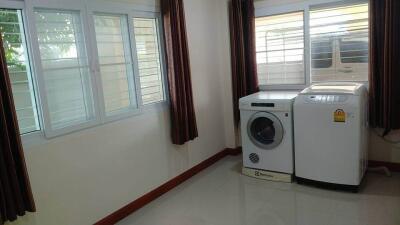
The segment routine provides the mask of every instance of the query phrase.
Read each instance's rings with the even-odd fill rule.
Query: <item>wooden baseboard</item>
[[[381,161],[369,160],[368,162],[368,166],[371,167],[379,167],[383,166],[388,168],[391,172],[400,172],[400,163],[387,162]]]
[[[211,165],[228,155],[239,155],[241,152],[241,148],[226,148],[209,158],[205,160],[181,174],[172,179],[144,195],[128,204],[102,219],[95,223],[94,225],[111,225],[116,223],[159,197],[177,186]]]
[[[228,151],[228,155],[236,156],[242,154],[242,147],[239,147],[235,148],[227,148],[224,150]]]

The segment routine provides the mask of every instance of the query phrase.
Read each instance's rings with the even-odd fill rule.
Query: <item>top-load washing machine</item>
[[[356,191],[362,179],[367,167],[368,109],[368,96],[366,87],[364,85],[355,83],[327,83],[313,85],[301,92],[295,100],[294,108],[295,168],[297,182],[309,182],[326,185],[330,187],[334,186],[349,188]]]
[[[269,92],[261,92],[241,98],[239,102],[241,121],[241,132],[243,155],[243,173],[248,175],[266,179],[290,182],[293,172],[293,130],[292,107],[294,98],[297,96],[298,92],[292,92],[273,91]]]

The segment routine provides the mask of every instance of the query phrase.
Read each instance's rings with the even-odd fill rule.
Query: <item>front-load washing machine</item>
[[[241,120],[241,135],[243,155],[243,173],[252,176],[264,179],[290,182],[294,171],[293,160],[293,132],[292,107],[294,99],[298,93],[294,92],[270,91],[272,92],[260,92],[244,97],[239,100],[239,104]]]

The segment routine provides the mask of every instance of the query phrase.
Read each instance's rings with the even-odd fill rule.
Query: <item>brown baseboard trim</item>
[[[391,172],[400,172],[400,163],[396,163],[390,162],[379,161],[369,160],[368,162],[368,166],[371,167],[379,167],[383,166],[388,168]]]
[[[235,148],[228,148],[224,149],[228,152],[228,155],[236,156],[242,154],[242,147],[239,147]]]
[[[228,155],[239,155],[241,152],[241,148],[226,148],[195,166],[165,183],[130,203],[121,208],[97,222],[93,225],[111,225],[116,223],[144,206],[177,186],[211,165]]]

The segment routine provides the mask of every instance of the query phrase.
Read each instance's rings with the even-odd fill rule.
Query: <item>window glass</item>
[[[257,62],[258,80],[260,85],[289,84],[305,84],[304,63],[304,31],[303,12],[296,12],[294,13],[290,13],[256,18],[255,24],[256,28],[256,52]]]
[[[328,38],[327,40],[322,39],[316,40],[313,41],[313,44],[311,50],[311,61],[312,67],[313,69],[328,68],[332,67],[333,53],[333,48],[331,39]]]
[[[35,131],[40,130],[39,120],[37,110],[31,74],[24,31],[21,10],[5,9],[0,9],[0,30],[2,37],[6,57],[6,61],[12,87],[13,96],[16,109],[20,133],[23,134]]]
[[[127,109],[135,105],[135,91],[133,79],[134,79],[131,57],[131,50],[129,42],[129,35],[126,15],[95,15],[94,18],[98,53],[102,83],[105,108],[107,114],[117,111]]]
[[[39,45],[43,76],[45,84],[45,90],[50,118],[48,118],[53,129],[57,129],[86,122],[94,118],[94,111],[92,90],[87,56],[84,41],[80,13],[75,11],[41,10],[35,10],[35,19]]]
[[[162,101],[164,100],[164,95],[161,64],[160,51],[160,41],[158,37],[157,26],[157,20],[154,18],[133,18],[136,46],[139,69],[140,82],[141,86],[141,91],[142,103],[145,105]]]
[[[341,6],[337,6],[326,8],[316,8],[310,10],[310,31],[312,68],[311,69],[311,78],[312,82],[330,81],[368,81],[368,3],[357,4]],[[329,48],[321,47],[322,46],[330,46]]]
[[[342,39],[340,42],[340,54],[341,62],[344,63],[368,63],[368,41],[366,37],[365,39],[367,40],[357,40],[359,41],[346,39]]]

